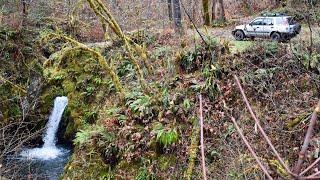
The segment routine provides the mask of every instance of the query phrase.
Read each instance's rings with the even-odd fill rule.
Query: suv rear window
[[[288,23],[289,21],[289,25],[293,25],[297,23],[296,22],[293,17],[288,17],[287,20]]]
[[[293,25],[297,22],[291,17],[282,17],[280,18],[276,18],[276,23],[280,25]]]

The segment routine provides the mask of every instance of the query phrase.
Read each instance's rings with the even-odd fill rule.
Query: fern
[[[147,95],[145,95],[140,92],[135,92],[128,94],[126,98],[127,100],[127,101],[126,105],[130,108],[133,113],[137,115],[141,118],[147,115],[152,115],[152,97]]]
[[[151,132],[155,133],[156,137],[156,139],[158,142],[166,147],[167,147],[177,142],[178,140],[178,134],[176,128],[171,128],[173,129],[167,128],[166,128],[160,123],[156,123],[153,128],[153,131]]]
[[[105,131],[103,127],[99,126],[88,126],[76,133],[76,136],[74,140],[74,144],[77,145],[81,146],[91,142],[91,140],[92,136],[98,134],[103,136]]]
[[[91,137],[91,132],[86,130],[80,130],[80,131],[76,133],[76,136],[74,140],[74,144],[77,145],[81,146],[82,145],[89,142],[89,141]]]

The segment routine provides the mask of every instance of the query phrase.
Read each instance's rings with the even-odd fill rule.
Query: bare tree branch
[[[204,143],[203,126],[203,114],[202,101],[202,97],[200,93],[199,97],[200,105],[199,113],[200,117],[200,129],[201,127],[200,131],[201,135],[200,138],[201,149],[202,163],[203,179],[206,180],[207,180],[206,173],[205,157],[204,150]]]
[[[299,154],[299,157],[295,167],[294,170],[295,173],[298,174],[300,173],[302,164],[305,158],[306,152],[308,148],[310,141],[310,140],[313,135],[314,128],[317,122],[317,114],[319,113],[320,109],[320,101],[319,101],[315,109],[315,110],[312,115],[310,122],[310,124],[307,131],[301,150]],[[310,169],[309,166],[308,168]]]
[[[313,167],[320,161],[320,157],[317,159],[303,171],[298,175],[301,176],[305,174],[307,172]]]
[[[255,152],[250,145],[250,144],[245,137],[242,132],[240,128],[236,122],[237,121],[233,118],[235,117],[231,117],[231,119],[236,128],[237,131],[245,144],[250,152],[253,156],[255,160],[256,160],[258,164],[269,180],[272,180],[273,179],[268,172],[266,168],[259,159]]]

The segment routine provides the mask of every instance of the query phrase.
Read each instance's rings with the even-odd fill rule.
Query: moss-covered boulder
[[[99,105],[110,92],[114,91],[113,87],[109,85],[110,83],[110,79],[105,71],[101,67],[96,59],[92,58],[88,52],[82,51],[68,52],[68,56],[63,54],[64,50],[63,50],[51,55],[49,59],[44,64],[45,72],[44,70],[44,75],[48,83],[41,97],[42,108],[47,109],[56,96],[67,96],[69,100],[64,119],[61,124],[61,126],[63,133],[61,138],[72,141],[76,132],[85,124],[91,124],[95,122],[97,118],[97,110],[99,109]]]

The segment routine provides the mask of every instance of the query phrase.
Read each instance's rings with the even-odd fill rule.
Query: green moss
[[[82,150],[76,149],[71,159],[67,165],[65,166],[65,170],[62,179],[113,179],[114,174],[113,176],[110,166],[105,164],[103,160],[99,154],[95,152],[94,148],[92,147],[87,147],[84,149],[80,149]]]
[[[166,155],[161,155],[158,159],[158,165],[161,171],[167,171],[170,167],[175,165],[176,163],[176,157],[174,155],[168,154],[164,154]]]
[[[68,121],[65,132],[63,136],[63,138],[71,142],[73,140],[75,133],[76,135],[77,130],[76,125],[75,127],[74,121],[71,117],[69,120],[68,118]]]
[[[254,42],[250,41],[234,41],[230,42],[234,45],[231,48],[231,53],[234,54],[240,52],[240,53],[243,52],[248,49],[254,45]]]
[[[66,94],[72,93],[74,92],[76,87],[75,88],[75,84],[71,81],[67,79],[63,81],[62,84],[63,89]]]
[[[41,96],[40,95],[41,105],[41,111],[44,112],[48,111],[52,108],[53,102],[55,98],[55,97],[60,96],[64,94],[63,89],[60,87],[55,86],[51,86],[50,88],[45,89]]]
[[[90,58],[89,54],[81,51],[74,54],[68,54],[61,58],[61,53],[56,53],[50,58],[53,59],[53,63],[47,64],[46,71],[46,75],[47,79],[51,79],[52,85],[58,87],[62,90],[64,95],[68,96],[69,102],[68,107],[70,118],[68,119],[69,123],[67,123],[66,128],[65,137],[72,137],[73,132],[74,133],[86,123],[94,123],[97,118],[97,112],[94,107],[101,101],[105,98],[105,93],[109,91],[104,86],[105,82],[104,81],[108,78],[102,77],[105,73],[96,60]],[[52,91],[51,87],[48,91]],[[61,60],[59,63],[59,59]]]
[[[14,105],[13,103],[9,109],[9,112],[8,113],[9,117],[16,117],[21,115],[22,113],[19,106],[18,105],[14,103]]]
[[[143,163],[140,161],[127,162],[126,160],[123,160],[118,163],[118,164],[114,169],[116,174],[120,172],[125,172],[125,175],[126,179],[138,179],[139,175],[140,173],[141,175],[141,166],[143,170],[144,169],[146,169],[143,167]]]

